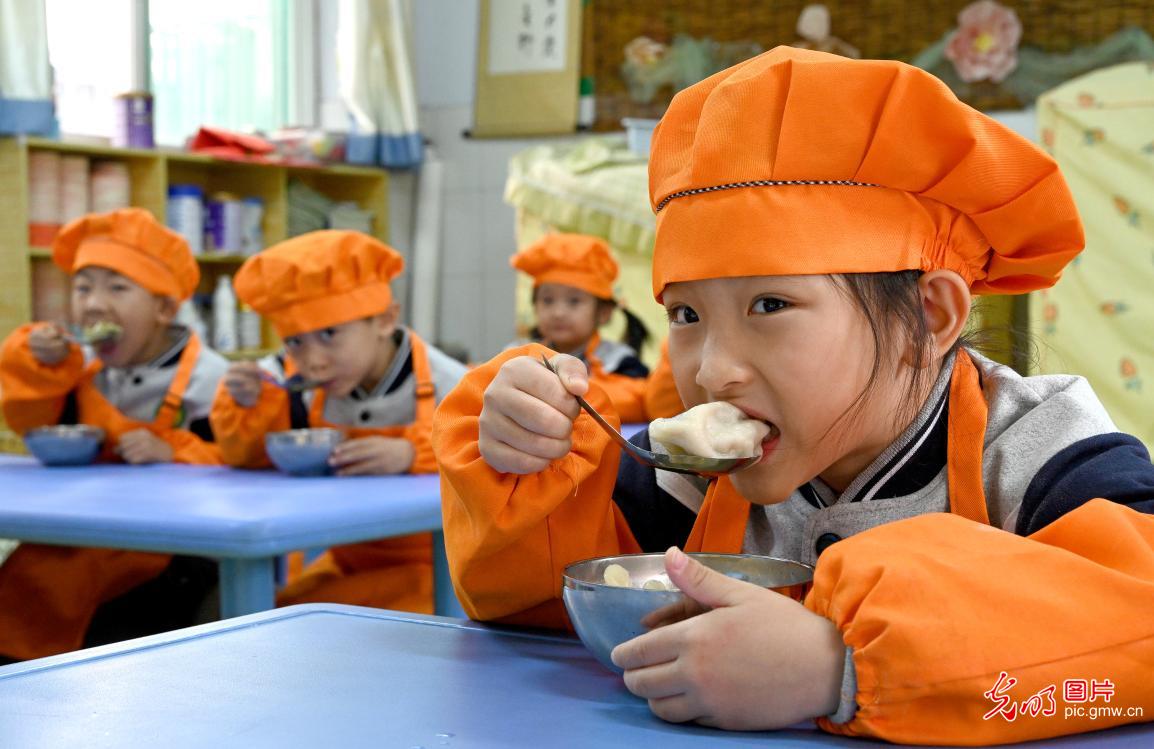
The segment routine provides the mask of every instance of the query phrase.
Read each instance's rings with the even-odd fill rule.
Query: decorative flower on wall
[[[651,104],[659,100],[658,91],[669,87],[675,93],[717,72],[760,53],[763,49],[755,43],[740,41],[719,42],[708,38],[695,38],[685,34],[676,34],[668,45],[645,36],[638,36],[624,46],[621,73],[632,101],[639,104]]]
[[[795,47],[833,53],[852,58],[861,58],[860,51],[855,47],[831,34],[831,17],[828,8],[821,4],[812,4],[804,7],[799,17],[796,28],[800,39],[790,44]]]
[[[634,65],[643,67],[655,64],[664,57],[668,49],[666,45],[645,36],[639,36],[630,41],[624,48],[624,54],[626,61]]]
[[[944,55],[952,62],[959,77],[969,83],[985,80],[1000,84],[1018,65],[1017,50],[1022,31],[1021,23],[1014,11],[991,0],[978,0],[962,10],[958,17],[958,27],[949,38]]]

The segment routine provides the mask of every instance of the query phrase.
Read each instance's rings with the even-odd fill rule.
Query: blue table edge
[[[333,614],[456,629],[482,631],[494,635],[580,644],[576,637],[564,634],[489,625],[465,619],[330,603],[310,603],[294,605],[133,639],[18,663],[0,667],[0,680],[82,662],[100,660],[130,653],[169,646],[190,640],[200,639],[237,630],[263,625],[269,622],[319,614]]]
[[[266,624],[270,622],[320,614],[332,614],[463,630],[473,630],[497,636],[549,641],[566,644],[581,644],[575,636],[541,630],[491,625],[471,620],[338,604],[312,603],[296,605],[154,635],[0,667],[0,680],[19,677],[84,662],[96,661],[167,646]],[[1104,736],[1129,742],[1131,734],[1143,741],[1151,726],[1146,723],[1135,723],[1085,733],[1025,742],[1025,746],[1069,745],[1090,746]],[[866,739],[866,745],[878,745],[879,740]],[[815,726],[810,725],[801,730],[818,732]],[[802,728],[798,726],[786,731]]]

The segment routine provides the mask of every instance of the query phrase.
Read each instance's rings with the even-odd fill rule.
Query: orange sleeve
[[[884,525],[835,544],[820,557],[807,607],[835,622],[852,651],[858,686],[856,717],[842,725],[819,719],[822,729],[847,735],[876,737],[899,743],[962,744],[1012,743],[1101,729],[1144,719],[1126,713],[1134,708],[1145,709],[1145,721],[1154,716],[1154,679],[1149,678],[1154,651],[1154,517],[1099,498],[1073,511],[1027,538],[946,514],[932,514]],[[1067,680],[1109,681],[1114,691],[1107,705],[1120,711],[1118,716],[1066,716],[1065,707],[1091,707],[1090,703],[1070,705],[1065,699]],[[1009,690],[995,689],[1002,673],[1016,681]],[[1107,706],[1100,698],[1092,706]]]
[[[84,357],[79,346],[72,344],[68,358],[56,365],[45,365],[34,357],[28,344],[28,336],[34,328],[44,323],[33,323],[22,326],[10,334],[0,349],[0,402],[6,422],[11,429],[20,434],[37,427],[58,423],[68,393],[76,388],[84,373]]]
[[[238,405],[222,382],[218,387],[210,413],[210,419],[215,441],[225,464],[241,468],[266,468],[271,466],[264,445],[265,435],[270,432],[288,430],[291,425],[288,396],[287,391],[263,381],[260,398],[250,409]]]
[[[647,379],[645,397],[646,422],[659,418],[670,418],[682,413],[685,409],[675,384],[668,354],[668,338],[663,343],[660,356],[655,368]]]
[[[645,400],[647,384],[646,378],[637,378],[614,374],[599,374],[591,377],[592,382],[596,383],[605,393],[622,422],[627,423],[637,423],[646,421],[646,413]]]
[[[551,627],[567,625],[560,597],[563,569],[571,562],[590,557],[640,551],[612,498],[620,452],[585,413],[575,421],[571,452],[541,473],[526,475],[502,474],[491,468],[479,455],[478,426],[484,391],[504,362],[518,355],[537,356],[548,349],[535,344],[508,351],[468,373],[435,412],[432,442],[440,465],[445,536],[452,578],[463,607],[472,618]],[[604,393],[593,384],[586,398],[612,422],[618,421]]]
[[[224,462],[219,446],[211,442],[207,442],[186,429],[170,429],[166,430],[153,430],[155,434],[168,443],[173,448],[173,458],[172,462],[197,465],[220,465]]]

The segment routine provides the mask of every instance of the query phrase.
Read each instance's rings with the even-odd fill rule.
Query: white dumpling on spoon
[[[762,443],[771,430],[767,423],[748,417],[742,410],[727,402],[719,401],[699,405],[671,418],[653,420],[648,429],[651,441],[658,443],[672,454],[685,454],[713,458],[760,457]]]

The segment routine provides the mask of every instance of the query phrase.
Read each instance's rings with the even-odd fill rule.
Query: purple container
[[[153,99],[151,94],[140,92],[130,92],[116,96],[116,125],[112,139],[115,146],[137,148],[154,148],[153,121]]]
[[[205,227],[206,251],[211,252],[231,254],[239,254],[242,248],[241,237],[243,204],[238,197],[230,193],[215,193],[208,199]]]

